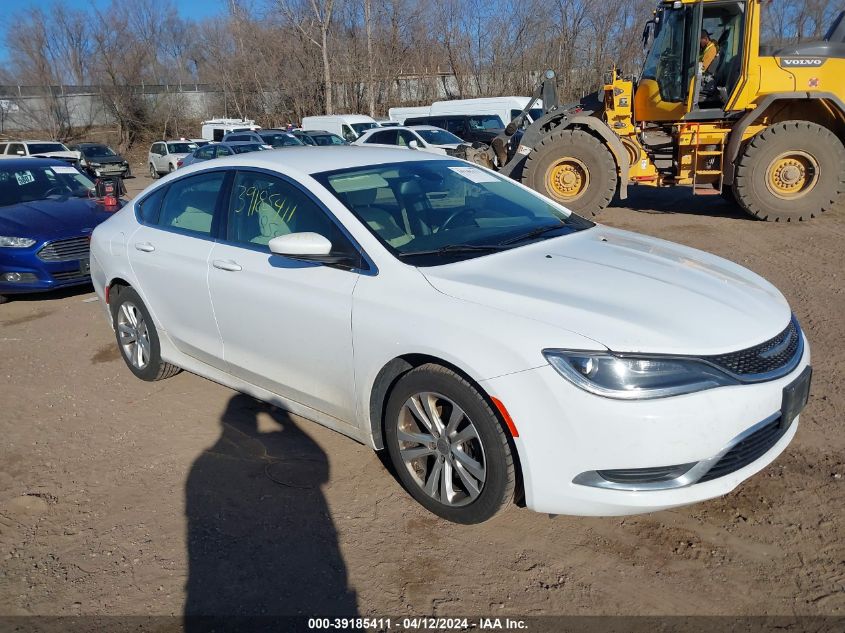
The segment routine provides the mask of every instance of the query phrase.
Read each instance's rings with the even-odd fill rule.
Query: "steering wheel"
[[[56,185],[49,189],[43,194],[45,198],[51,195],[67,195],[71,192],[64,186],[60,185]]]
[[[474,214],[475,209],[462,208],[458,208],[450,214],[444,222],[439,227],[438,231],[446,230],[451,223],[459,217],[465,215]]]

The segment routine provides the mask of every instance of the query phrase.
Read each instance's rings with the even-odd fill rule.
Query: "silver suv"
[[[183,158],[197,149],[198,145],[192,141],[183,139],[172,141],[160,141],[152,144],[148,154],[148,162],[150,177],[157,178],[163,174],[175,171],[179,167],[178,162]]]

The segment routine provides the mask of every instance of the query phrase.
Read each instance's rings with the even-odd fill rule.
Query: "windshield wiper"
[[[555,230],[559,230],[567,225],[563,222],[558,223],[560,224],[542,226],[534,229],[528,232],[500,242],[499,245],[509,245],[536,237],[540,236],[546,233]]]
[[[507,246],[501,244],[489,245],[457,244],[451,244],[435,249],[416,251],[412,251],[398,254],[400,257],[430,255],[440,255],[453,253],[472,252],[491,252],[503,250],[508,250]]]

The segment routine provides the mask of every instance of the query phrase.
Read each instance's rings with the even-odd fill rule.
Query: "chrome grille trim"
[[[37,252],[37,256],[43,261],[48,262],[61,262],[88,259],[90,255],[90,237],[80,237],[54,241],[48,243]]]
[[[760,344],[732,353],[700,357],[701,359],[744,382],[757,382],[771,379],[790,373],[797,365],[803,355],[803,337],[797,319],[793,316],[786,328],[776,336]]]

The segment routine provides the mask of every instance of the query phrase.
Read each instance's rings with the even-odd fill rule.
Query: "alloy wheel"
[[[143,370],[147,366],[150,360],[150,353],[151,349],[149,333],[143,314],[135,304],[129,301],[125,301],[120,306],[117,316],[117,328],[121,347],[125,357],[136,369]]]
[[[475,424],[455,402],[441,394],[433,392],[420,392],[409,397],[400,410],[397,423],[397,436],[401,458],[413,480],[426,494],[443,504],[452,507],[466,506],[476,500],[482,492],[487,474],[487,464],[484,449]]]

